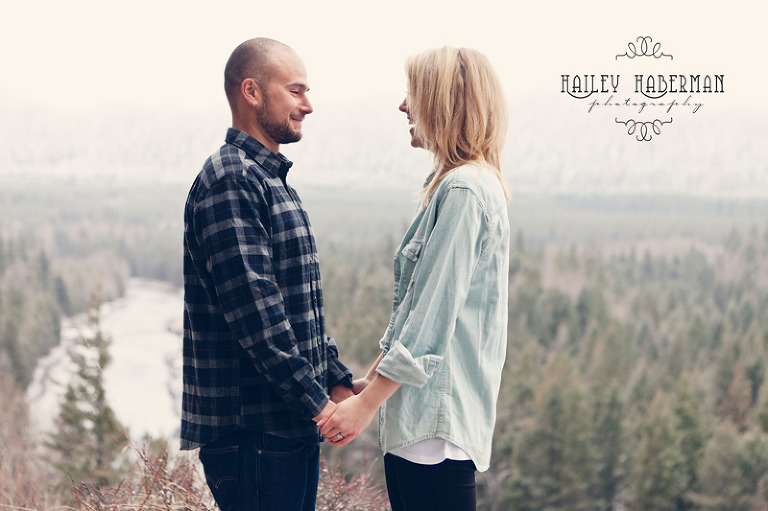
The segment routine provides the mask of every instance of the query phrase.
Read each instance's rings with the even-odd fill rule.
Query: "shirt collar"
[[[268,172],[281,178],[284,182],[287,174],[293,163],[289,160],[281,153],[276,154],[269,150],[260,142],[243,131],[233,128],[229,128],[226,135],[226,142],[241,149],[252,159]]]

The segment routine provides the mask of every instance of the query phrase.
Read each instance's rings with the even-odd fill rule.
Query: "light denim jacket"
[[[509,224],[503,191],[494,171],[479,165],[465,165],[450,172],[434,192],[426,209],[418,211],[395,256],[394,306],[389,325],[380,343],[384,355],[377,369],[378,374],[404,384],[382,407],[380,412],[379,443],[384,453],[433,437],[443,438],[462,448],[472,459],[479,471],[487,470],[490,463],[491,446],[502,367],[506,356],[509,243]]]

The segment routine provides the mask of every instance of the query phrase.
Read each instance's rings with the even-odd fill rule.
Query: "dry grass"
[[[193,456],[189,453],[169,454],[166,447],[145,445],[133,449],[138,458],[136,471],[117,485],[102,487],[73,482],[74,509],[91,511],[144,510],[166,510],[208,511],[215,508],[213,500],[203,482]]]
[[[355,474],[348,480],[338,466],[330,468],[326,464],[322,463],[316,511],[373,511],[390,509],[388,499],[380,483],[372,479],[369,473],[365,472]]]
[[[0,374],[0,408],[2,415],[0,422],[0,511],[52,511],[56,510],[101,511],[135,510],[140,511],[211,511],[217,509],[203,478],[202,469],[195,453],[184,452],[170,453],[165,442],[129,446],[127,451],[135,461],[130,470],[119,484],[99,487],[74,481],[68,491],[57,489],[51,482],[59,479],[47,457],[41,453],[39,438],[35,438],[29,422],[27,405],[23,391],[7,374]],[[367,471],[348,476],[343,473],[339,465],[332,467],[322,461],[317,506],[318,511],[372,511],[389,509],[382,483],[373,479]]]
[[[0,485],[0,510],[27,511],[62,511],[66,510],[89,511],[213,511],[218,509],[203,479],[201,466],[193,453],[169,454],[164,446],[133,447],[137,459],[134,471],[126,476],[119,484],[99,487],[89,484],[73,481],[69,495],[60,495],[55,489],[46,486],[49,479],[43,475],[52,471],[34,458],[31,445],[27,442],[24,447],[29,449],[25,455],[21,455],[22,448],[10,459],[5,448],[1,466],[2,470]],[[366,472],[347,477],[338,466],[330,467],[322,461],[317,504],[317,511],[372,511],[389,509],[387,497],[381,485]]]
[[[136,451],[139,457],[137,476],[112,487],[94,488],[83,484],[75,485],[75,509],[82,511],[115,511],[126,510],[149,511],[209,511],[217,508],[210,493],[204,484],[200,467],[195,456],[188,453],[170,456],[164,448],[158,450],[145,447]],[[388,509],[388,501],[380,485],[366,473],[357,474],[348,479],[338,467],[330,468],[323,462],[316,509],[320,511],[367,511]]]
[[[0,408],[2,415],[0,422],[0,509],[44,509],[58,504],[58,500],[46,490],[50,479],[50,471],[35,453],[35,441],[30,435],[28,411],[24,395],[20,388],[7,373],[0,373]]]

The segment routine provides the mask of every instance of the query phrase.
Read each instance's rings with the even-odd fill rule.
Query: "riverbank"
[[[168,283],[143,279],[131,279],[128,283],[125,296],[115,301],[104,304],[101,311],[101,327],[103,334],[111,340],[110,352],[113,360],[104,373],[107,398],[117,417],[127,427],[132,440],[139,440],[146,435],[176,441],[180,421],[181,377],[182,356],[180,327],[183,307],[183,293]],[[32,424],[43,434],[52,430],[61,400],[73,369],[67,353],[68,348],[87,331],[87,318],[82,315],[63,321],[61,343],[39,362],[27,393]]]

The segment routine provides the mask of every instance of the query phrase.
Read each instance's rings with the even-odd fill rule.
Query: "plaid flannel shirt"
[[[294,189],[284,181],[292,163],[281,154],[275,155],[247,133],[229,128],[224,145],[208,159],[191,188],[185,208],[183,379],[181,449],[194,449],[242,428],[312,442],[320,441],[319,429],[311,419],[328,403],[330,389],[339,384],[351,386],[351,373],[339,360],[335,342],[325,334],[322,294],[317,251],[309,220]]]

